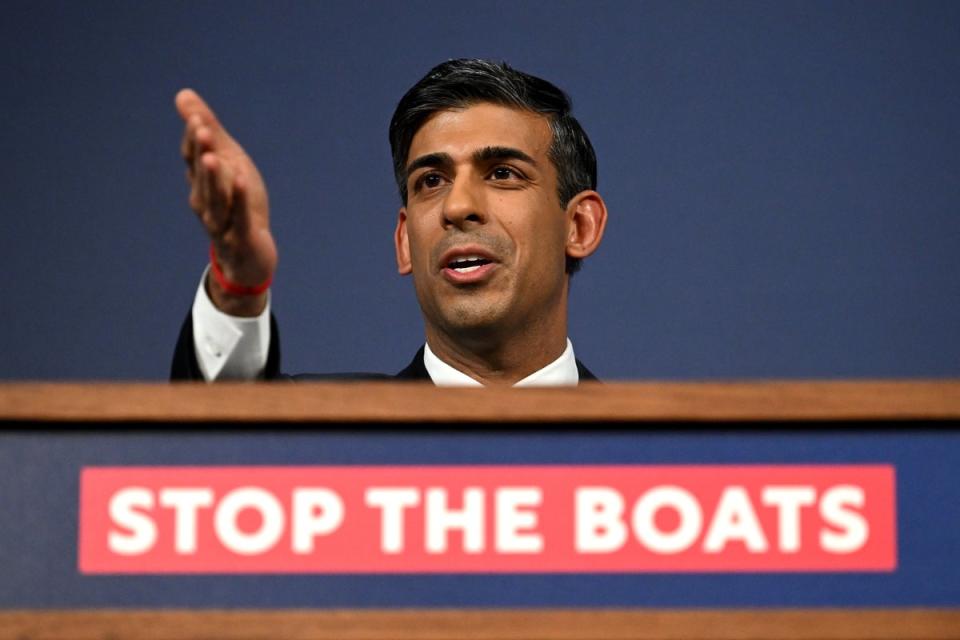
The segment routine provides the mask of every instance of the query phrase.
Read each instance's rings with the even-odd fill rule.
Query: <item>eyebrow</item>
[[[446,153],[430,153],[417,158],[408,165],[405,170],[405,179],[409,179],[410,175],[415,171],[421,168],[428,167],[436,167],[447,168],[453,165],[452,157]]]
[[[537,163],[533,158],[524,152],[516,148],[499,146],[489,146],[476,151],[473,155],[474,162],[488,162],[492,160],[498,160],[513,159],[523,161],[536,167]]]
[[[476,163],[484,163],[496,160],[516,159],[527,163],[538,168],[538,163],[528,154],[516,148],[501,146],[489,146],[477,150],[472,155],[472,161]],[[453,164],[453,158],[447,153],[438,152],[421,156],[412,161],[405,169],[405,179],[408,179],[413,172],[424,167],[450,168]]]

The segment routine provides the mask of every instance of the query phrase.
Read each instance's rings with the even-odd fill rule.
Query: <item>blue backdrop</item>
[[[960,376],[960,4],[953,2],[491,2],[462,4],[418,2],[5,2],[0,23],[2,66],[0,277],[0,379],[163,379],[167,373],[172,345],[205,261],[206,241],[188,206],[178,145],[181,126],[171,103],[177,89],[190,85],[206,96],[258,163],[269,185],[281,261],[273,299],[283,328],[286,371],[399,370],[422,342],[422,325],[409,280],[396,276],[391,239],[398,203],[391,175],[385,128],[398,97],[433,64],[455,56],[494,57],[553,81],[569,92],[600,157],[600,186],[612,213],[605,244],[574,280],[570,332],[579,356],[602,378],[875,377]]]

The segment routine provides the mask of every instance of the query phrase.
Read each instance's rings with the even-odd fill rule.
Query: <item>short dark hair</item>
[[[597,169],[595,152],[582,126],[571,114],[571,101],[565,93],[550,82],[514,69],[505,63],[478,59],[454,59],[435,66],[401,98],[391,120],[389,134],[395,177],[403,204],[407,204],[406,165],[412,140],[416,133],[433,114],[447,109],[461,109],[474,104],[486,102],[525,110],[546,116],[552,129],[552,141],[548,154],[558,173],[558,199],[563,208],[580,191],[597,188]],[[572,274],[580,268],[580,260],[567,257],[566,271]]]

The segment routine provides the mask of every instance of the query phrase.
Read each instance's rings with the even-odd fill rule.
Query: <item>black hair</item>
[[[401,98],[391,120],[389,134],[395,177],[403,204],[407,204],[406,164],[413,137],[428,119],[437,112],[450,109],[461,109],[474,104],[486,102],[529,111],[547,117],[552,131],[552,141],[548,154],[558,173],[558,197],[562,208],[580,191],[597,188],[597,170],[595,152],[583,128],[571,114],[571,101],[565,93],[550,82],[514,69],[504,63],[478,59],[454,59],[435,66]],[[580,260],[567,257],[566,271],[572,274],[580,268]]]

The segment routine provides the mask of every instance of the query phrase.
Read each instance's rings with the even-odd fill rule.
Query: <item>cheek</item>
[[[525,259],[528,263],[534,263],[541,273],[548,274],[558,266],[565,269],[567,227],[563,212],[555,210],[540,211],[540,213],[516,227],[514,238],[522,237],[526,239],[521,243],[526,254]]]
[[[422,218],[419,216],[414,219],[408,219],[407,233],[411,261],[415,271],[420,270],[427,263],[429,250],[428,246],[424,239],[426,236]]]

